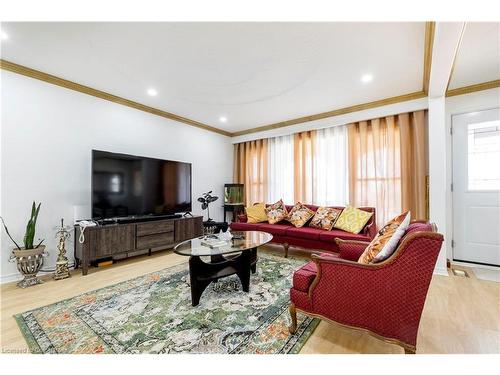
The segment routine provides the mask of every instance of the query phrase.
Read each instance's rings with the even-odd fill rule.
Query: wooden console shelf
[[[75,225],[75,268],[82,267],[82,274],[87,275],[90,262],[116,256],[121,258],[146,253],[151,254],[152,250],[161,250],[171,248],[182,241],[203,235],[203,220],[202,216],[189,217],[122,224],[116,224],[92,227],[87,227],[84,232],[85,238],[84,244],[80,244],[78,240],[81,228]]]

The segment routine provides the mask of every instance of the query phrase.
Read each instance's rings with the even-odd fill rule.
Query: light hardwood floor
[[[417,353],[500,353],[500,283],[478,280],[469,269],[470,278],[454,276],[434,276],[431,285],[421,321],[417,345]],[[88,291],[115,284],[125,280],[187,261],[187,258],[168,251],[147,256],[141,256],[121,261],[110,267],[99,269],[91,269],[89,275],[82,277],[80,272],[73,272],[71,278],[58,281],[51,280],[49,276],[44,277],[46,283],[23,290],[16,287],[14,283],[1,285],[1,336],[0,347],[2,353],[15,352],[27,352],[27,346],[12,315],[59,301]],[[367,334],[327,323],[322,321],[311,337],[303,347],[301,353],[404,353],[399,346],[383,342]],[[260,250],[283,254],[279,247],[270,246]],[[309,256],[302,252],[290,249],[290,256]]]

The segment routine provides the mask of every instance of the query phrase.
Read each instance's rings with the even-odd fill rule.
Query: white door
[[[453,162],[453,260],[489,265],[500,266],[500,108],[452,116]]]

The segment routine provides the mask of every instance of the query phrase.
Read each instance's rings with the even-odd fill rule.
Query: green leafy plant
[[[26,227],[26,231],[23,239],[24,245],[24,249],[32,249],[37,248],[41,245],[44,240],[43,239],[34,247],[34,241],[36,225],[37,220],[40,209],[41,203],[37,204],[33,201],[31,212],[31,215]],[[18,250],[22,250],[18,244],[13,238],[10,234],[8,229],[2,217],[0,217],[4,228],[8,236],[15,245]]]

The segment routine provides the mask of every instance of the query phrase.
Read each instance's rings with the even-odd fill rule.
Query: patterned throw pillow
[[[266,208],[267,219],[270,224],[275,224],[281,221],[286,218],[288,213],[287,212],[286,208],[282,200],[280,199],[279,201],[267,207]]]
[[[336,208],[324,207],[319,207],[316,212],[313,218],[309,224],[309,226],[314,228],[327,230],[331,230],[336,221],[340,215],[343,209]]]
[[[257,203],[257,204],[245,208],[247,217],[247,222],[250,223],[257,223],[264,222],[268,220],[266,212],[265,204],[263,203]]]
[[[367,264],[380,262],[391,256],[394,252],[400,240],[405,233],[410,221],[410,212],[408,211],[391,220],[380,230],[375,238],[371,242],[360,257],[357,263]]]
[[[364,227],[372,215],[372,213],[357,209],[351,206],[347,206],[342,212],[340,216],[334,224],[334,228],[340,229],[354,234],[358,234]]]
[[[287,220],[291,223],[296,227],[299,228],[305,225],[309,219],[314,216],[314,211],[313,211],[298,201],[291,210],[288,215]]]

